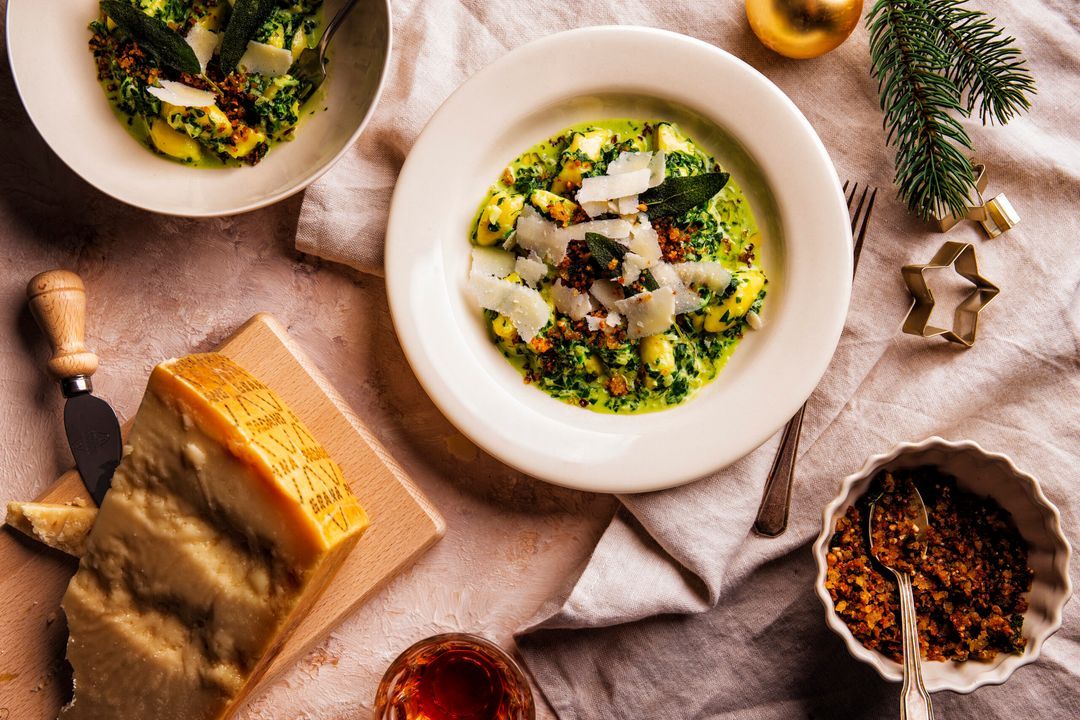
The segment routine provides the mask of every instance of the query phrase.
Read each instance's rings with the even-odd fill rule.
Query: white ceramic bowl
[[[1061,626],[1063,609],[1072,595],[1069,573],[1070,547],[1061,530],[1058,510],[1045,496],[1035,478],[1019,470],[1007,456],[987,451],[972,441],[951,442],[936,436],[918,443],[901,443],[885,454],[872,456],[860,471],[844,479],[838,496],[824,510],[822,531],[812,549],[818,566],[816,592],[824,605],[828,626],[842,637],[850,653],[856,658],[874,667],[884,679],[902,681],[902,666],[877,652],[869,650],[859,642],[836,612],[825,584],[828,544],[837,520],[868,488],[878,471],[932,465],[956,477],[958,486],[973,493],[993,498],[1012,515],[1019,531],[1030,546],[1029,563],[1035,574],[1022,630],[1028,643],[1022,655],[999,655],[991,662],[923,662],[924,683],[930,691],[949,690],[966,694],[983,685],[1003,683],[1016,669],[1038,659],[1043,643]]]
[[[389,299],[396,330],[410,364],[433,401],[464,434],[505,463],[553,483],[600,492],[633,492],[658,489],[694,480],[731,463],[761,444],[789,419],[814,388],[829,363],[841,333],[849,301],[852,266],[849,220],[837,176],[821,142],[800,112],[776,86],[747,64],[709,44],[671,32],[635,27],[594,27],[557,34],[520,47],[471,78],[444,103],[419,137],[399,176],[388,223],[386,265]],[[749,333],[719,378],[678,407],[648,414],[623,416],[599,414],[559,402],[526,383],[491,344],[481,314],[466,292],[470,225],[480,200],[508,162],[527,148],[573,123],[619,117],[675,120],[727,168],[747,193],[763,234],[762,263],[770,279],[763,330]]]
[[[389,0],[362,0],[335,35],[330,52],[331,64],[324,90],[304,108],[317,111],[302,120],[294,141],[277,145],[256,167],[212,169],[191,168],[158,156],[134,140],[117,119],[96,79],[96,66],[87,45],[90,35],[87,26],[98,15],[98,0],[64,0],[60,2],[8,0],[5,37],[15,83],[32,122],[56,154],[83,179],[117,200],[151,211],[180,216],[214,216],[247,212],[276,202],[301,190],[323,174],[355,142],[375,107],[390,56],[391,34]],[[344,0],[327,0],[325,10],[328,20]]]

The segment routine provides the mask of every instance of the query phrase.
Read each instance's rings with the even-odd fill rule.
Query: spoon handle
[[[901,608],[904,674],[901,693],[900,712],[900,720],[935,720],[930,696],[924,686],[921,668],[921,654],[918,638],[917,620],[911,578],[906,572],[894,572],[898,583]]]
[[[347,0],[344,4],[328,24],[325,29],[318,45],[318,52],[320,57],[324,57],[328,46],[333,36],[345,18],[357,3],[357,0]]]

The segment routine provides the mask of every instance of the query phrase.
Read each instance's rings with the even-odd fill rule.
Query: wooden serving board
[[[267,384],[290,406],[339,464],[349,484],[371,517],[371,525],[319,601],[285,644],[264,677],[263,684],[302,657],[358,605],[442,537],[445,527],[442,517],[416,487],[273,317],[262,312],[247,322],[218,349]],[[0,720],[52,720],[71,695],[70,669],[64,658],[67,630],[59,602],[78,563],[73,559],[40,545],[9,528],[0,531]],[[77,472],[72,469],[37,499],[44,502],[68,502],[80,496],[92,504]]]

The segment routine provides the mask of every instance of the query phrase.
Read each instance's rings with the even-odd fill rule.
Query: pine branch
[[[924,12],[938,34],[940,44],[946,48],[951,58],[946,75],[967,98],[966,109],[968,116],[979,104],[979,117],[984,125],[988,121],[1004,124],[1031,106],[1027,95],[1037,93],[1034,81],[1013,36],[1003,36],[1003,31],[983,12],[964,7],[965,0],[909,0],[912,8]]]
[[[896,183],[901,197],[912,212],[925,219],[951,212],[963,212],[969,197],[974,191],[974,173],[964,150],[972,150],[971,140],[950,111],[964,112],[956,83],[939,73],[950,65],[950,54],[939,41],[940,31],[922,10],[922,0],[877,0],[868,16],[872,75],[877,82],[888,142],[895,147]]]

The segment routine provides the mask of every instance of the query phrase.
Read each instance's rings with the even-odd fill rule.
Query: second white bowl
[[[300,191],[327,171],[358,138],[378,101],[391,51],[390,0],[363,0],[339,29],[331,46],[329,72],[324,89],[303,108],[312,114],[302,120],[293,141],[276,145],[258,166],[203,169],[190,167],[158,156],[132,137],[117,118],[97,80],[95,63],[87,44],[90,36],[87,26],[99,14],[99,0],[66,0],[62,2],[8,1],[5,36],[14,80],[31,120],[50,147],[74,172],[103,192],[130,205],[165,214],[196,217],[234,214],[264,207]],[[328,0],[324,11],[328,20],[343,4],[344,0]]]

